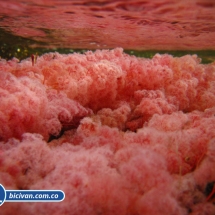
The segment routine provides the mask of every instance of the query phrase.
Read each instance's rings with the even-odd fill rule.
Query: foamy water
[[[215,112],[215,64],[205,65],[201,64],[199,57],[189,55],[179,58],[175,58],[169,55],[155,55],[152,60],[130,56],[124,53],[121,48],[110,51],[106,50],[79,54],[61,55],[57,53],[50,53],[39,57],[33,67],[30,57],[20,63],[15,59],[10,61],[0,60],[1,73],[0,88],[1,103],[0,108],[0,150],[1,154],[0,181],[8,189],[61,189],[65,192],[66,198],[62,203],[5,203],[1,208],[2,214],[34,214],[135,214],[201,214],[205,212],[213,215],[215,211],[211,185],[215,179],[214,162],[215,132],[214,128],[215,120],[214,116]]]
[[[25,190],[52,189],[65,191],[65,199],[59,203],[23,203],[5,202],[0,209],[2,215],[20,214],[25,215],[41,214],[70,215],[160,215],[164,214],[185,215],[215,214],[214,198],[215,168],[215,62],[203,65],[198,55],[185,55],[181,57],[175,57],[169,54],[156,54],[150,59],[126,54],[123,49],[144,50],[198,50],[215,49],[214,2],[209,0],[176,1],[173,3],[169,1],[74,1],[17,1],[0,1],[0,24],[3,35],[0,45],[3,56],[10,56],[10,60],[0,59],[0,182],[6,189]],[[61,54],[54,52],[36,55],[37,50],[44,48],[64,49],[88,49],[83,53]],[[13,48],[16,43],[16,53],[22,53],[27,58],[21,61],[12,55],[5,55],[6,47]],[[30,49],[34,55],[30,57]],[[15,39],[21,39],[21,44]]]

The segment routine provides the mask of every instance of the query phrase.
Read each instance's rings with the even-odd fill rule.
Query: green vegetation
[[[60,53],[65,53],[65,54],[77,52],[78,53],[83,53],[87,51],[89,49],[82,49],[62,48],[43,48],[47,46],[47,44],[41,42],[37,42],[33,40],[24,38],[19,36],[15,36],[8,32],[0,28],[0,57],[8,60],[13,58],[14,57],[18,58],[20,60],[24,59],[31,56],[32,54],[36,54],[41,55],[48,52],[54,52],[56,51]],[[188,54],[192,54],[190,55],[196,54],[202,59],[202,63],[207,64],[215,61],[215,50],[190,50],[192,51],[184,50],[130,50],[123,50],[127,53],[131,55],[134,55],[138,57],[151,58],[157,53],[164,54],[170,54],[174,56],[175,57],[179,57]],[[37,48],[32,48],[35,47]]]

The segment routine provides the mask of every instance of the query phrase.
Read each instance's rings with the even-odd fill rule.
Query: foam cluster
[[[36,64],[32,65],[30,58],[20,62],[16,59],[9,61],[1,59],[0,66],[0,182],[7,189],[59,189],[65,191],[65,200],[60,203],[5,203],[1,208],[1,214],[35,214],[83,214],[92,215],[97,214],[116,215],[169,214],[180,215],[215,214],[212,191],[215,180],[215,128],[215,63],[204,65],[196,55],[188,55],[178,58],[168,55],[157,54],[151,59],[139,58],[125,54],[121,48],[111,50],[98,50],[94,52],[89,51],[84,54],[72,54],[64,55],[57,53],[49,53],[38,57]]]

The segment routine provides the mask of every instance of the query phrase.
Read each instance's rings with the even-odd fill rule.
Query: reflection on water
[[[141,51],[148,50],[215,50],[215,0],[182,0],[173,2],[168,0],[156,0],[152,1],[148,0],[130,0],[124,1],[116,0],[99,0],[95,1],[81,0],[68,1],[66,0],[50,0],[46,1],[40,0],[24,0],[20,1],[14,0],[0,0],[0,22],[1,56],[6,57],[17,56],[22,58],[35,50],[42,53],[45,50],[63,50],[67,52],[71,49],[75,50],[80,49],[99,49],[121,47],[127,50],[137,50]],[[209,53],[212,58],[214,54]]]
[[[80,49],[66,48],[52,48],[40,47],[40,46],[31,48],[31,44],[35,42],[32,40],[23,38],[19,36],[15,36],[7,33],[3,31],[0,28],[0,41],[4,41],[1,46],[0,49],[0,56],[5,59],[10,59],[14,57],[18,58],[20,60],[24,59],[31,56],[33,54],[38,53],[36,54],[41,55],[44,53],[50,52],[54,52],[56,51],[60,53],[75,53],[73,52],[83,53],[89,49],[84,49],[78,48]],[[210,63],[215,61],[215,50],[131,50],[125,49],[124,51],[129,54],[134,55],[140,57],[151,58],[157,53],[163,54],[166,53],[174,55],[172,56],[177,56],[179,57],[188,54],[196,54],[202,59],[202,63]]]

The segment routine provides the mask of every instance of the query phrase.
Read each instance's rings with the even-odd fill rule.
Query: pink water
[[[16,35],[35,40],[35,46],[39,45],[39,41],[44,43],[39,46],[68,48],[86,48],[90,49],[123,47],[125,49],[152,50],[190,50],[215,49],[215,2],[212,0],[188,0],[172,1],[166,0],[144,1],[137,0],[119,1],[104,0],[96,1],[78,0],[74,1],[46,0],[48,1],[36,0],[27,1],[7,0],[8,1],[0,0],[0,13],[1,17],[0,22],[0,26],[4,29]]]
[[[60,48],[94,48],[101,49],[94,52],[88,51],[83,54],[70,54],[48,53],[38,56],[34,64],[30,56],[21,62],[15,58],[8,61],[0,58],[0,183],[7,189],[49,189],[64,190],[66,199],[59,203],[23,203],[5,202],[0,209],[2,215],[20,214],[25,215],[43,214],[68,215],[160,215],[164,214],[179,215],[215,215],[214,198],[215,162],[215,62],[203,65],[198,55],[188,55],[180,57],[156,54],[152,59],[140,58],[125,54],[122,48],[107,50],[103,48],[118,47],[129,49],[185,49],[192,50],[209,49],[214,50],[215,45],[214,38],[214,1],[208,1],[152,1],[38,1],[9,1],[0,1],[0,27],[17,35],[35,40],[31,47],[42,46]]]

